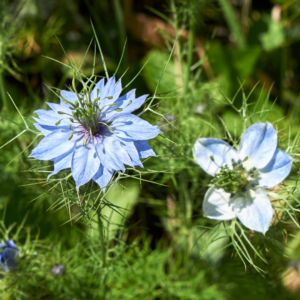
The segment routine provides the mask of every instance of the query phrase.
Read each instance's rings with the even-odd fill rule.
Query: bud
[[[117,105],[117,103],[114,103],[108,106],[113,107]]]
[[[54,124],[56,125],[57,126],[60,124],[61,120],[60,120]]]
[[[87,140],[85,136],[83,140],[83,145],[84,147],[87,143]]]
[[[73,136],[73,132],[68,139],[69,140],[71,140]]]
[[[130,105],[132,102],[132,100],[130,100],[128,105]]]
[[[63,112],[59,111],[56,113],[61,114],[66,114]]]
[[[79,104],[78,100],[76,100],[74,105],[75,105],[76,108],[77,106],[78,108]]]
[[[68,119],[71,120],[69,121],[73,123],[74,122],[73,118]]]
[[[117,108],[116,110],[115,108],[115,111],[120,112],[124,109],[121,108]]]
[[[214,160],[213,156],[210,156],[211,161],[215,162],[214,161]]]
[[[111,96],[107,97],[109,100],[114,99],[112,98],[114,97]]]

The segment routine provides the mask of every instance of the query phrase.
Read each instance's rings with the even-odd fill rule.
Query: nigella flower
[[[42,160],[50,160],[54,162],[54,170],[49,176],[56,174],[63,169],[70,168],[77,187],[83,185],[93,179],[102,189],[108,184],[114,172],[120,170],[125,171],[124,164],[132,167],[137,166],[143,167],[140,159],[156,155],[146,140],[156,137],[160,132],[159,127],[151,125],[146,121],[131,113],[141,107],[148,95],[135,98],[135,89],[120,97],[122,89],[121,81],[116,82],[115,77],[111,77],[105,85],[104,79],[100,80],[91,91],[84,91],[80,93],[61,90],[61,104],[47,103],[52,110],[36,110],[37,116],[35,126],[45,137],[33,151],[30,156]]]
[[[283,151],[277,148],[277,133],[271,123],[257,123],[249,127],[243,134],[238,152],[225,142],[219,139],[211,138],[199,138],[194,145],[194,156],[197,162],[205,172],[214,177],[212,181],[213,184],[206,193],[203,202],[203,212],[206,217],[218,220],[229,220],[237,217],[243,225],[252,230],[264,233],[268,230],[273,214],[272,205],[264,189],[271,188],[281,183],[289,174],[291,170],[293,159]]]
[[[4,251],[0,252],[0,265],[3,265],[5,273],[6,272],[7,273],[12,272],[17,270],[18,268],[16,261],[17,259],[20,255],[19,249],[16,247],[15,243],[11,240],[5,240],[5,242],[4,244],[0,244],[0,249],[2,248],[3,250]]]

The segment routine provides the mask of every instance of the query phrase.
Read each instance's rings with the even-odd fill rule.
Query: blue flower
[[[141,107],[148,95],[135,98],[135,89],[120,97],[122,89],[121,81],[116,82],[115,77],[111,77],[105,85],[104,78],[98,82],[90,93],[87,89],[81,93],[61,90],[61,104],[46,103],[53,110],[36,110],[37,116],[35,126],[45,137],[33,151],[30,156],[40,160],[49,160],[54,162],[54,170],[49,176],[56,174],[63,169],[70,168],[77,187],[84,185],[92,179],[102,188],[106,187],[115,171],[125,171],[125,165],[143,167],[140,159],[156,155],[146,140],[156,137],[160,132],[159,127],[151,125],[146,121],[131,113]]]
[[[18,268],[16,261],[17,259],[20,255],[19,249],[16,247],[15,243],[11,240],[5,240],[5,242],[4,244],[0,244],[0,248],[4,249],[3,250],[0,254],[0,266],[3,265],[4,267],[4,271],[7,273],[12,272],[17,270]]]
[[[237,217],[246,228],[264,233],[268,230],[273,215],[273,211],[271,203],[264,189],[271,188],[281,183],[290,173],[293,161],[292,157],[287,154],[283,151],[277,148],[277,133],[272,124],[268,123],[257,123],[249,127],[244,133],[241,140],[240,146],[238,152],[225,142],[221,140],[213,138],[199,138],[194,145],[194,156],[196,161],[205,172],[214,177],[213,181],[214,185],[209,188],[205,195],[203,203],[203,212],[205,216],[211,219],[222,220],[229,220]]]

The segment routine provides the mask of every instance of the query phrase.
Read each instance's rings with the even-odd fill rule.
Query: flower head
[[[211,138],[199,138],[194,145],[194,156],[196,161],[205,172],[214,177],[212,181],[213,184],[206,193],[203,202],[203,212],[206,217],[218,220],[229,220],[237,217],[243,225],[252,230],[264,233],[268,230],[273,214],[272,205],[264,189],[271,188],[281,183],[290,174],[293,158],[283,151],[277,148],[277,133],[272,124],[268,123],[257,123],[249,127],[243,134],[238,152],[225,142],[219,139]]]
[[[19,256],[20,256],[20,252],[18,248],[16,247],[15,243],[11,240],[5,240],[5,242],[4,244],[0,244],[0,248],[4,249],[3,250],[0,254],[0,265],[2,265],[4,266],[4,270],[6,273],[16,271],[18,268],[16,261]]]
[[[70,168],[77,187],[83,185],[92,179],[102,188],[108,184],[114,172],[120,170],[125,171],[124,165],[144,167],[139,159],[156,155],[146,141],[157,136],[160,132],[159,127],[151,125],[146,121],[131,113],[142,106],[148,95],[135,98],[135,89],[120,97],[122,89],[121,81],[116,82],[115,77],[111,77],[106,84],[103,78],[95,86],[80,93],[61,90],[61,104],[47,103],[52,110],[36,110],[37,116],[35,126],[45,137],[33,151],[30,156],[42,160],[50,160],[54,162],[54,170],[49,176],[56,174],[63,169]]]

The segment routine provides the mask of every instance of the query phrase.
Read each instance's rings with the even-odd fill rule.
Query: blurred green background
[[[137,95],[153,94],[159,82],[155,110],[166,118],[153,114],[144,115],[151,123],[160,125],[166,137],[177,144],[173,144],[161,138],[149,142],[159,156],[145,161],[145,168],[165,171],[144,178],[160,184],[127,180],[124,192],[120,187],[108,195],[109,201],[128,209],[124,212],[125,220],[114,214],[114,223],[123,224],[128,229],[121,239],[127,246],[118,250],[124,257],[124,265],[117,264],[110,274],[108,299],[252,299],[299,299],[300,275],[289,260],[297,261],[299,248],[297,230],[285,228],[297,236],[288,244],[280,233],[276,240],[280,245],[268,255],[269,264],[262,267],[266,272],[264,277],[249,267],[246,272],[242,263],[229,247],[219,253],[226,243],[222,240],[211,245],[204,257],[200,255],[208,242],[205,237],[198,239],[204,231],[199,226],[215,224],[202,218],[201,202],[209,180],[193,161],[191,148],[198,136],[211,136],[227,138],[220,119],[226,124],[229,133],[237,138],[242,132],[241,119],[225,100],[222,94],[231,99],[236,96],[235,105],[241,106],[244,91],[249,98],[251,112],[270,110],[267,116],[260,114],[256,121],[270,120],[280,129],[279,138],[281,145],[287,145],[287,135],[294,138],[299,131],[300,53],[300,1],[294,0],[261,1],[237,0],[202,1],[198,0],[72,0],[58,1],[32,0],[18,1],[0,0],[0,96],[1,100],[0,139],[1,146],[21,132],[21,121],[6,92],[10,94],[29,123],[34,110],[47,107],[45,103],[59,101],[44,85],[63,88],[71,83],[72,73],[54,60],[68,63],[64,53],[79,66],[93,36],[92,20],[103,51],[109,73],[114,74],[127,39],[124,55],[117,77],[127,71],[122,79],[123,87],[143,68],[142,72],[123,93],[133,88],[137,88]],[[38,176],[24,171],[36,167],[28,158],[33,137],[30,133],[26,133],[0,151],[0,211],[6,229],[15,223],[19,226],[26,215],[25,230],[19,237],[19,245],[26,245],[23,251],[29,256],[23,261],[20,275],[11,275],[6,286],[18,286],[19,294],[9,294],[3,290],[4,299],[99,299],[95,277],[101,269],[94,270],[85,246],[87,229],[84,223],[64,224],[70,218],[67,209],[49,209],[59,191],[43,194],[48,190],[38,182],[47,176],[42,173]],[[93,45],[84,62],[82,71],[89,76],[93,70]],[[66,266],[66,272],[60,279],[51,275],[50,267],[60,262]],[[31,243],[38,235],[40,256],[36,259]],[[104,70],[98,53],[95,72],[104,76]],[[33,280],[23,279],[28,273]],[[173,54],[165,70],[173,46]]]

